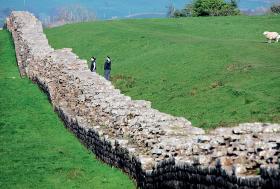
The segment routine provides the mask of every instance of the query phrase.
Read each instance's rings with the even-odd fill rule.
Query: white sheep
[[[268,41],[270,44],[272,40],[275,40],[275,42],[278,42],[280,38],[280,35],[276,32],[270,32],[266,31],[262,34],[268,39]]]

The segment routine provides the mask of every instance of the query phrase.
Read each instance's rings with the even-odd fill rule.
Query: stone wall
[[[206,134],[204,130],[192,126],[188,120],[163,113],[151,108],[151,103],[143,100],[133,100],[129,97],[124,95],[109,82],[97,74],[90,72],[85,61],[80,59],[69,49],[55,50],[49,46],[48,41],[43,31],[41,23],[31,14],[27,12],[13,12],[7,20],[7,27],[13,35],[20,75],[28,77],[39,85],[47,94],[55,109],[66,125],[98,158],[111,165],[120,168],[136,180],[138,186],[143,189],[170,188],[247,188],[280,188],[280,171],[278,162],[280,154],[280,124],[249,123],[230,128],[220,128]]]

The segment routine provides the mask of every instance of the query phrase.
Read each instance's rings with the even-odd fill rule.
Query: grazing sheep
[[[270,32],[266,31],[262,34],[268,39],[268,41],[270,44],[272,40],[275,40],[275,42],[278,42],[280,38],[280,35],[276,32]]]

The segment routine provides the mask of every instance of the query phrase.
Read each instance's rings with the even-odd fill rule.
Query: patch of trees
[[[95,13],[91,11],[85,7],[84,7],[80,5],[69,5],[71,6],[63,7],[59,8],[58,11],[58,20],[62,20],[68,23],[78,22],[82,22],[94,20],[96,19],[96,17]]]
[[[195,17],[202,16],[229,16],[236,15],[240,14],[240,10],[238,9],[237,0],[232,0],[228,1],[222,0],[194,0],[191,4],[187,4],[183,9],[171,11],[171,6],[168,7],[168,11],[169,17],[187,17],[191,16]]]
[[[86,7],[82,6],[78,4],[74,4],[76,5],[71,5],[65,6],[58,8],[52,16],[47,16],[43,18],[39,18],[42,20],[44,26],[47,27],[52,27],[66,24],[71,23],[83,22],[92,21],[96,20],[96,16],[95,12],[91,10]]]
[[[279,4],[275,4],[270,7],[272,8],[270,8],[272,13],[276,14],[280,14],[280,2]]]

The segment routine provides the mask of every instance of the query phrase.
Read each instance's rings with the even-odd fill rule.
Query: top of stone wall
[[[126,149],[132,156],[139,157],[145,169],[151,169],[166,159],[174,158],[177,163],[186,163],[195,166],[214,167],[218,164],[230,175],[256,175],[257,169],[261,167],[277,167],[280,151],[280,125],[265,123],[247,123],[231,128],[219,128],[206,135],[204,130],[192,126],[190,122],[184,118],[175,117],[151,108],[151,103],[143,100],[133,100],[129,97],[124,95],[109,82],[97,74],[90,72],[85,61],[80,59],[69,49],[54,50],[49,45],[41,24],[34,16],[27,12],[13,12],[7,20],[7,27],[12,33],[15,41],[17,58],[21,74],[27,76],[38,83],[47,91],[54,106],[64,110],[79,125],[87,129],[93,129],[106,139]]]

